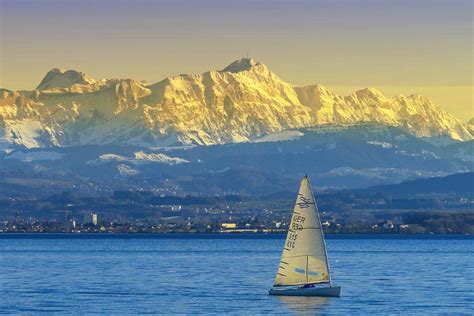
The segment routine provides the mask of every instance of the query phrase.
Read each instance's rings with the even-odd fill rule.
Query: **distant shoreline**
[[[0,239],[200,239],[284,239],[287,235],[284,233],[222,233],[218,232],[214,233],[181,233],[177,232],[165,233],[27,233],[10,232],[6,233],[0,233]],[[335,234],[325,234],[327,239],[474,239],[474,235],[464,234],[401,234],[379,233],[339,233]]]

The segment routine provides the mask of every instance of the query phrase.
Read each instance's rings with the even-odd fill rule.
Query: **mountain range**
[[[293,190],[302,175],[308,174],[318,189],[350,189],[397,183],[404,181],[474,171],[474,119],[464,124],[426,98],[419,95],[386,97],[376,89],[370,88],[357,91],[347,96],[340,96],[320,85],[297,87],[282,80],[264,65],[249,58],[242,58],[219,70],[196,75],[177,75],[155,83],[126,79],[95,79],[79,71],[55,69],[48,72],[34,91],[12,91],[0,88],[0,198],[41,198],[63,191],[70,191],[83,196],[108,195],[117,190],[144,190],[167,195],[218,195],[233,194],[258,195]]]
[[[250,142],[289,130],[331,125],[349,126],[368,122],[401,128],[418,137],[438,137],[461,141],[473,139],[473,123],[464,124],[422,95],[385,97],[379,90],[369,88],[357,91],[347,96],[340,96],[319,84],[297,87],[284,81],[263,64],[249,58],[234,61],[220,71],[210,71],[196,75],[177,75],[152,84],[131,79],[95,79],[81,72],[70,70],[53,69],[47,73],[36,89],[32,91],[12,91],[0,88],[0,149],[103,145],[143,146],[210,145],[231,143]]]

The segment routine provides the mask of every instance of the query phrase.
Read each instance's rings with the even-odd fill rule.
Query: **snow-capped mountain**
[[[0,88],[0,149],[9,147],[12,145],[22,145],[28,148],[54,146],[58,146],[64,143],[63,138],[64,134],[62,128],[52,117],[50,109],[42,103],[34,101],[20,92],[14,92]]]
[[[71,70],[54,69],[48,72],[35,91],[14,92],[0,89],[0,148],[18,144],[28,147],[66,146],[100,144],[138,145],[143,146],[186,144],[206,145],[248,141],[290,129],[330,124],[350,125],[365,122],[372,122],[403,128],[414,135],[423,137],[446,136],[455,140],[469,140],[473,138],[472,130],[425,97],[419,95],[387,97],[377,90],[370,88],[357,91],[348,96],[340,96],[319,85],[296,87],[284,81],[262,64],[251,59],[243,58],[232,63],[220,71],[210,71],[197,75],[178,75],[150,84],[130,79],[94,79],[83,73]]]
[[[73,85],[87,85],[94,84],[96,81],[84,73],[73,70],[69,70],[65,71],[58,68],[54,68],[46,74],[42,81],[37,88],[37,90],[58,89],[63,88],[67,88]]]

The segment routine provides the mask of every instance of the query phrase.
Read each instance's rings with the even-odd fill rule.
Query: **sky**
[[[268,1],[230,0],[174,0],[168,1],[134,0],[0,0],[0,87],[12,90],[34,89],[48,70],[56,67],[81,71],[95,78],[129,78],[157,82],[168,76],[184,73],[201,73],[211,69],[221,69],[234,60],[249,55],[266,65],[283,79],[295,85],[319,83],[343,95],[365,87],[376,87],[387,95],[422,93],[463,121],[474,117],[473,100],[473,0],[357,0]]]

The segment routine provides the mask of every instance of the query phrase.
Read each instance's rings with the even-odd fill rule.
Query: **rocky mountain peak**
[[[233,62],[227,66],[221,71],[226,72],[231,72],[235,73],[245,71],[251,70],[253,67],[257,66],[261,66],[265,67],[264,65],[258,62],[251,58],[242,58]]]
[[[382,92],[374,88],[372,88],[368,87],[370,88],[365,88],[357,91],[354,93],[357,97],[362,98],[371,99],[376,100],[385,99],[385,97]]]
[[[84,73],[73,70],[65,70],[58,68],[53,68],[47,73],[39,85],[38,84],[37,90],[45,90],[57,88],[68,88],[76,84],[85,85],[92,84],[96,82],[96,80]]]

